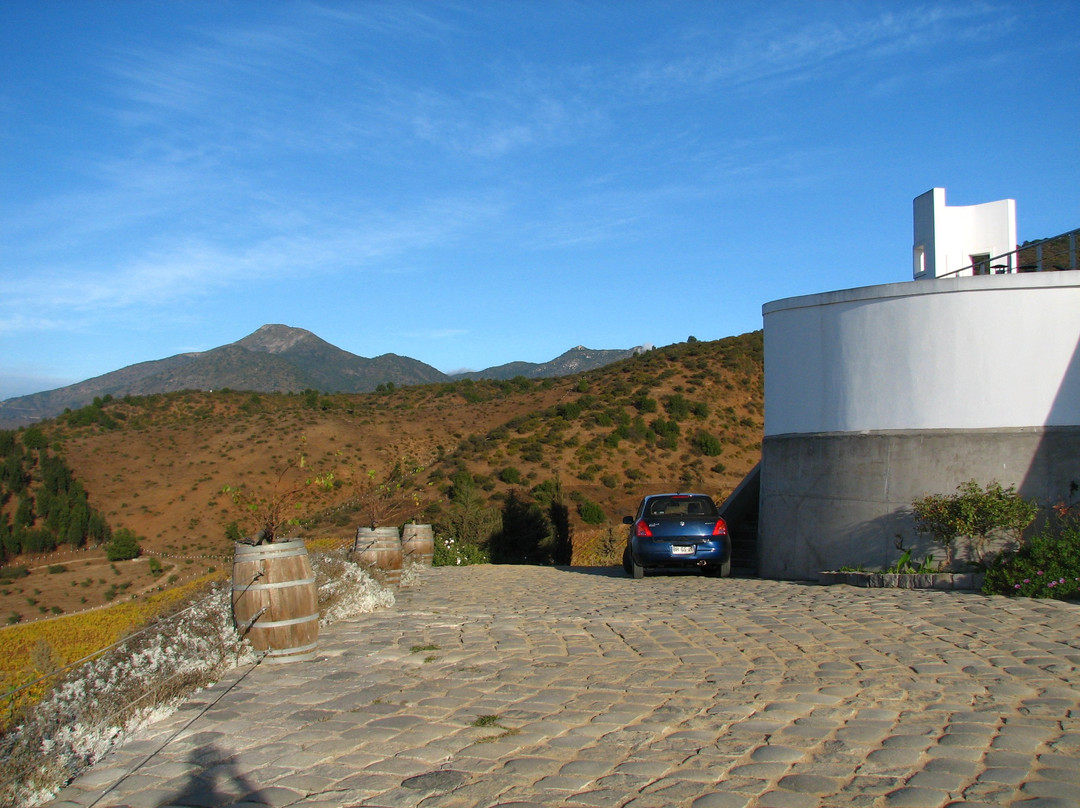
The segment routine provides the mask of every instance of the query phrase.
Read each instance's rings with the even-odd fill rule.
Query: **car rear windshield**
[[[672,496],[670,497],[657,497],[649,501],[646,515],[651,516],[677,515],[684,516],[701,516],[716,517],[718,513],[716,506],[710,498],[705,496]]]

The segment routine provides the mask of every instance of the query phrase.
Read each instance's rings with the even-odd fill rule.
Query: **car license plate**
[[[671,549],[672,551],[672,555],[692,555],[696,548],[692,545],[673,545]]]

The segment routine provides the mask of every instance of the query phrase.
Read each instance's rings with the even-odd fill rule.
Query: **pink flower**
[[[1037,570],[1037,575],[1041,576],[1045,573],[1041,570],[1039,570],[1038,572]]]

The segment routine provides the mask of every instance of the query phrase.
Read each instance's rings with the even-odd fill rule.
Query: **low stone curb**
[[[843,584],[860,587],[978,591],[982,588],[984,575],[980,573],[949,573],[903,574],[864,572],[824,571],[818,573],[818,583],[822,585]]]

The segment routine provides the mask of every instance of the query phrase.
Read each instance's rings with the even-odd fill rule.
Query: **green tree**
[[[34,426],[26,428],[22,434],[22,442],[24,447],[28,450],[42,449],[47,447],[48,443],[45,435],[41,428]]]
[[[19,548],[15,535],[9,520],[6,514],[0,512],[0,561],[4,561],[18,554]]]
[[[89,510],[85,505],[80,503],[70,510],[67,521],[66,531],[62,539],[72,547],[79,547],[84,543],[88,531],[90,519]]]
[[[16,529],[31,526],[35,519],[34,499],[25,491],[19,498],[14,519],[14,525]]]
[[[552,537],[552,529],[544,512],[535,502],[528,499],[517,489],[511,489],[502,510],[502,529],[491,538],[491,558],[494,563],[545,563],[551,559],[547,549]]]
[[[119,528],[113,535],[112,539],[106,547],[106,556],[109,561],[117,561],[133,559],[141,554],[138,538],[134,532],[126,528]]]
[[[552,559],[555,564],[567,566],[572,563],[573,548],[571,528],[569,520],[569,508],[565,501],[561,480],[557,477],[543,482],[533,489],[533,494],[538,505],[545,511],[550,529],[549,532],[553,541],[552,552]]]
[[[467,471],[462,470],[453,475],[449,496],[449,507],[445,519],[444,531],[447,535],[467,557],[477,557],[486,550],[492,537],[500,528],[500,515],[496,509],[488,507],[482,494]]]

